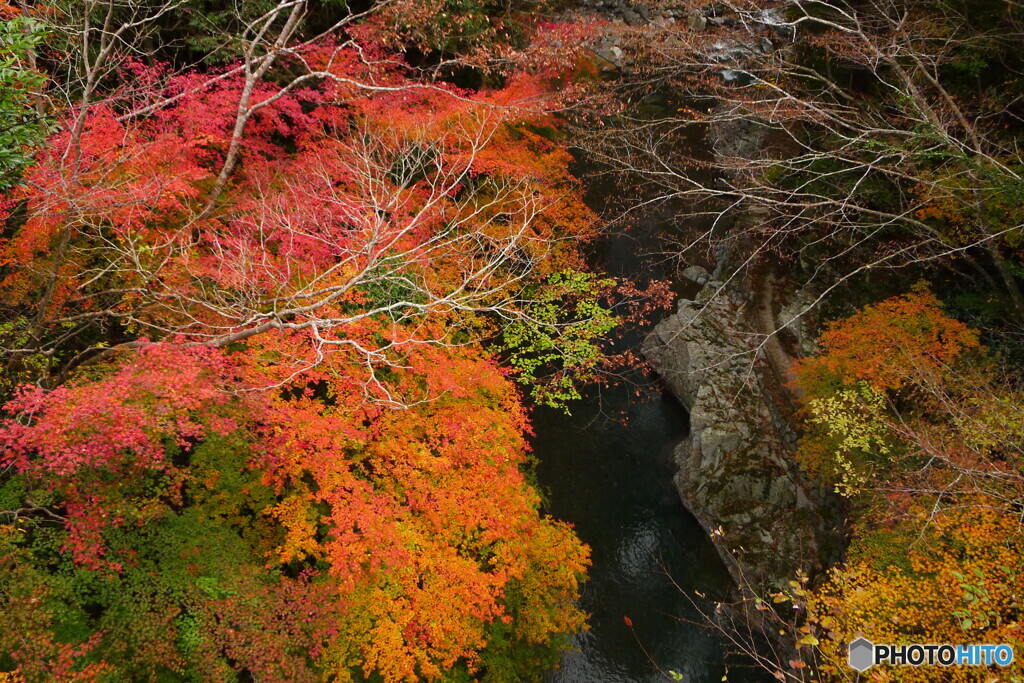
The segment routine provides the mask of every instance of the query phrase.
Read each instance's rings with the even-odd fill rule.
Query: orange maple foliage
[[[822,354],[800,361],[796,367],[799,385],[809,394],[823,393],[831,387],[865,382],[880,392],[904,388],[914,384],[950,376],[955,361],[968,351],[980,349],[977,331],[943,314],[936,297],[924,287],[910,293],[867,306],[851,317],[831,323],[819,337]]]
[[[1020,598],[1024,585],[1019,562],[1023,541],[1018,504],[1024,485],[1020,464],[1024,449],[1024,424],[1019,417],[1020,393],[998,380],[980,343],[978,332],[944,314],[935,295],[920,287],[909,294],[886,300],[830,325],[821,338],[821,355],[800,362],[797,380],[804,389],[805,432],[799,448],[803,464],[851,498],[855,515],[851,521],[853,535],[845,564],[834,567],[824,584],[806,593],[805,644],[818,648],[799,663],[815,662],[826,680],[847,679],[846,646],[859,635],[877,643],[1007,643],[1021,649]],[[874,669],[868,674],[881,680],[935,681],[935,668],[900,667]],[[987,681],[992,672],[976,666],[942,669],[943,680]],[[1021,675],[1018,661],[1002,674]]]
[[[378,411],[368,426],[366,410],[354,412],[343,400],[330,407],[315,398],[289,398],[274,402],[274,437],[269,443],[267,479],[292,494],[268,512],[288,529],[284,542],[276,551],[276,561],[287,563],[316,558],[326,561],[349,607],[342,638],[324,654],[334,667],[361,666],[396,681],[438,677],[460,659],[473,663],[486,640],[484,625],[493,620],[511,618],[502,600],[513,585],[525,603],[516,627],[523,639],[537,643],[582,625],[581,615],[558,595],[574,594],[588,558],[567,527],[537,516],[539,501],[519,471],[525,457],[525,418],[513,386],[493,364],[471,349],[445,350],[426,348],[409,361],[441,397],[406,411]],[[550,557],[558,557],[557,570],[550,569]]]
[[[95,629],[94,669],[131,677],[168,669],[213,679],[234,668],[264,680],[348,679],[362,672],[391,682],[441,678],[456,669],[475,671],[496,627],[513,643],[557,647],[585,621],[575,602],[589,555],[568,526],[541,515],[539,497],[528,483],[527,420],[519,391],[480,343],[524,311],[523,291],[546,274],[583,265],[579,244],[595,236],[595,217],[582,202],[565,148],[551,140],[546,88],[535,76],[510,77],[501,90],[470,92],[444,84],[414,82],[392,61],[369,65],[355,49],[310,44],[302,57],[333,71],[318,88],[276,91],[270,82],[256,84],[254,102],[266,102],[247,128],[239,165],[221,193],[209,194],[232,141],[232,116],[244,85],[241,78],[165,73],[161,67],[126,62],[124,79],[150,98],[188,94],[145,116],[123,117],[116,107],[96,104],[81,113],[81,135],[70,122],[43,151],[13,199],[25,218],[0,249],[5,268],[0,293],[20,313],[20,331],[41,342],[40,358],[59,358],[45,384],[17,390],[0,433],[0,463],[47,496],[51,519],[70,568],[104,584],[129,580],[154,553],[153,585],[166,578],[175,588],[139,601],[147,625],[136,632]],[[32,621],[38,648],[11,650],[23,672],[34,657],[62,656],[48,619]],[[196,540],[208,524],[239,563],[226,573]],[[0,562],[32,564],[30,545],[18,531],[0,550]],[[147,545],[160,532],[183,548],[169,559]],[[29,603],[20,603],[12,622],[26,617]]]

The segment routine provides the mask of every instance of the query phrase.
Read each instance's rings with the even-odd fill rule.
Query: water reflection
[[[720,681],[724,672],[723,651],[717,635],[697,623],[701,619],[683,591],[698,590],[706,594],[722,593],[728,584],[726,572],[697,522],[684,510],[672,485],[672,449],[685,434],[686,415],[671,399],[659,397],[631,405],[628,391],[621,389],[593,396],[574,406],[572,417],[545,410],[536,415],[534,446],[539,459],[538,478],[549,494],[551,514],[574,524],[580,537],[592,547],[593,566],[580,603],[591,615],[591,630],[575,638],[576,652],[567,655],[550,680],[556,683],[595,683],[664,681],[670,669],[683,674],[689,682]],[[626,420],[607,418],[610,411],[624,411]]]
[[[643,402],[634,401],[629,390],[622,388],[598,391],[571,406],[572,416],[540,407],[534,417],[538,480],[549,496],[549,514],[574,524],[579,537],[591,546],[593,564],[581,596],[581,606],[590,613],[592,629],[575,637],[575,649],[549,677],[552,683],[640,683],[669,680],[668,671],[680,672],[688,683],[718,683],[725,672],[725,653],[720,637],[706,626],[687,595],[725,596],[730,580],[717,554],[695,519],[683,507],[672,483],[674,446],[685,436],[688,420],[684,410],[671,398],[657,395]],[[633,279],[642,289],[650,279],[670,280],[676,293],[693,295],[693,286],[676,279],[673,240],[684,243],[711,227],[707,206],[668,203],[636,215],[629,229],[615,229],[596,245],[592,264],[610,275]],[[611,197],[629,196],[616,189],[607,175],[588,181],[588,205],[604,215]],[[682,142],[695,154],[711,155],[701,129],[687,129]],[[620,342],[622,348],[638,346],[649,329],[632,328]],[[765,680],[765,676],[740,668],[736,662],[729,681]],[[580,176],[587,176],[587,168],[581,165]]]

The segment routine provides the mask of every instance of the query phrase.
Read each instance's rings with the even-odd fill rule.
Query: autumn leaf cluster
[[[386,7],[361,14],[329,3],[311,13],[304,3],[282,2],[251,16],[212,11],[206,25],[235,36],[213,49],[214,32],[142,53],[157,39],[199,24],[174,4],[106,7],[39,3],[32,15],[53,25],[51,38],[17,45],[16,64],[34,73],[12,107],[41,107],[55,129],[33,155],[0,202],[5,231],[0,244],[4,415],[0,435],[0,670],[25,680],[423,680],[480,678],[511,681],[538,676],[585,623],[576,601],[589,553],[568,526],[545,515],[533,485],[523,382],[543,379],[536,366],[499,365],[500,332],[524,325],[546,342],[541,360],[555,371],[553,395],[570,398],[576,380],[591,381],[602,337],[618,322],[604,290],[616,283],[587,272],[581,248],[598,231],[558,137],[551,81],[572,64],[572,51],[531,53],[531,35],[567,30],[483,3],[452,24],[449,3],[402,3],[419,11],[411,28]],[[454,82],[455,60],[491,79],[471,88]],[[582,328],[537,307],[560,307],[599,322]],[[503,58],[485,69],[470,53],[484,43]],[[198,50],[205,59],[182,66]]]

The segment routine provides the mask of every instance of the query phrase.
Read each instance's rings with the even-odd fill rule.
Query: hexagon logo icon
[[[849,643],[849,649],[848,660],[850,667],[860,672],[862,672],[874,665],[874,645],[865,638],[861,637]]]

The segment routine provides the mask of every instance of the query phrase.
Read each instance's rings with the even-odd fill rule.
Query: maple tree
[[[351,680],[371,675],[389,681],[469,677],[519,681],[550,665],[585,618],[574,603],[589,557],[568,526],[546,517],[529,481],[528,422],[513,368],[499,366],[485,343],[520,324],[549,342],[542,361],[555,365],[552,396],[571,398],[574,380],[591,381],[601,338],[615,323],[608,281],[587,273],[581,246],[597,234],[597,219],[583,203],[566,148],[553,135],[551,80],[572,66],[573,54],[531,53],[530,33],[569,30],[505,17],[520,36],[502,49],[495,87],[466,89],[439,78],[461,55],[426,70],[395,52],[409,41],[384,3],[359,14],[341,6],[315,11],[305,2],[270,2],[214,47],[215,33],[190,39],[186,53],[208,55],[210,64],[181,64],[152,46],[191,3],[57,3],[34,6],[32,15],[48,22],[49,100],[60,123],[2,204],[8,230],[1,246],[5,419],[0,430],[0,631],[0,668],[31,680],[171,679]],[[599,322],[589,325],[542,313],[540,306],[561,307]],[[443,17],[444,6],[423,3],[423,17]],[[221,15],[208,26],[230,26],[236,19]]]
[[[19,510],[5,530],[5,561],[20,578],[8,591],[9,619],[28,618],[39,599],[18,600],[19,591],[46,591],[49,616],[32,617],[39,649],[27,650],[15,641],[6,645],[25,675],[43,675],[48,629],[88,638],[91,656],[78,659],[122,672],[192,671],[203,677],[235,668],[287,680],[319,680],[319,676],[347,677],[353,668],[381,674],[386,680],[434,679],[460,665],[475,671],[492,629],[509,627],[508,641],[542,645],[582,626],[582,616],[571,603],[586,565],[586,552],[567,527],[538,515],[539,501],[523,477],[525,416],[511,382],[476,350],[426,352],[420,378],[443,385],[444,397],[401,412],[367,404],[349,382],[323,374],[328,390],[313,391],[306,380],[284,394],[256,392],[243,401],[226,399],[239,371],[217,353],[154,345],[138,352],[136,362],[111,368],[105,378],[20,397],[8,410],[36,415],[31,425],[10,423],[1,438],[21,454],[11,463],[20,475],[6,484],[4,496],[29,496],[36,507]],[[40,577],[39,562],[59,548],[59,565]],[[124,401],[109,399],[116,385]]]
[[[944,314],[936,297],[922,285],[916,291],[868,306],[851,317],[832,323],[821,336],[822,353],[796,364],[796,382],[802,390],[807,429],[801,444],[801,458],[826,481],[841,475],[848,495],[873,480],[875,488],[889,489],[894,501],[903,497],[902,486],[941,497],[960,491],[979,491],[1013,500],[1018,483],[1012,464],[1021,446],[1020,420],[1012,416],[1020,392],[999,373],[979,341],[979,332]]]
[[[594,67],[615,76],[592,80],[592,97],[578,109],[580,142],[594,162],[620,179],[625,216],[662,204],[681,226],[673,250],[682,265],[715,263],[713,280],[698,300],[722,292],[750,302],[760,344],[750,360],[753,384],[761,353],[773,368],[767,384],[787,381],[788,355],[810,354],[793,365],[795,391],[772,404],[774,416],[793,410],[801,436],[795,455],[809,475],[843,498],[834,507],[837,525],[849,524],[848,557],[827,576],[793,577],[792,592],[748,600],[725,635],[780,680],[851,680],[856,676],[845,664],[845,646],[860,633],[881,642],[1019,642],[1016,570],[1022,495],[1021,384],[1021,165],[1021,16],[1015,3],[1000,1],[845,0],[786,4],[755,0],[723,3],[651,3],[653,21],[610,25],[609,49],[595,51]],[[869,671],[880,680],[927,680],[935,669]],[[822,318],[840,318],[821,329],[819,354],[808,344]],[[955,671],[950,679],[983,680],[993,672]],[[770,311],[773,294],[788,299],[784,310]],[[760,319],[763,298],[769,300],[767,326]],[[908,287],[924,277],[935,289]],[[761,588],[741,586],[749,597]],[[717,625],[724,610],[708,616]]]
[[[768,592],[750,585],[738,604],[736,629],[727,633],[734,645],[780,680],[855,680],[859,674],[847,666],[848,645],[858,637],[889,644],[988,642],[1020,646],[1020,502],[1024,496],[1024,427],[1019,386],[982,344],[980,332],[949,316],[933,290],[920,282],[909,292],[864,307],[850,316],[827,323],[819,338],[820,353],[801,359],[794,367],[803,430],[796,455],[805,469],[847,499],[849,544],[843,560],[819,576],[797,575],[785,589]],[[877,667],[871,673],[887,680],[933,681],[937,672],[929,667]],[[943,680],[986,681],[993,672],[980,666],[943,668]],[[782,636],[776,649],[760,646],[751,626]],[[1019,662],[1002,673],[1019,676]]]
[[[575,196],[575,181],[567,174],[568,154],[532,129],[544,119],[515,105],[541,92],[525,77],[501,91],[472,99],[448,87],[357,96],[335,91],[280,98],[250,126],[252,156],[233,182],[231,203],[211,213],[203,185],[219,193],[218,146],[230,158],[234,135],[219,129],[244,84],[227,79],[203,96],[203,115],[182,101],[143,122],[124,123],[107,107],[95,105],[79,138],[70,125],[27,178],[24,225],[4,247],[7,262],[22,265],[3,282],[35,344],[12,353],[53,358],[74,336],[103,325],[126,337],[179,335],[221,348],[274,329],[307,337],[313,348],[295,363],[313,365],[327,352],[346,351],[361,355],[368,368],[390,363],[389,352],[408,342],[407,326],[432,334],[417,341],[438,343],[470,314],[515,320],[526,306],[522,294],[536,272],[581,264],[567,238],[586,240],[593,232],[594,218]],[[109,335],[63,357],[66,370],[108,351]],[[285,156],[272,136],[290,136],[298,150]],[[315,115],[302,113],[302,105],[319,102]],[[70,170],[63,162],[70,150],[77,156]],[[173,78],[169,90],[189,87]],[[178,140],[193,140],[184,150]]]
[[[985,504],[949,510],[932,517],[923,536],[908,528],[896,529],[867,538],[853,548],[853,555],[845,566],[832,572],[827,583],[806,600],[810,620],[816,623],[824,674],[835,681],[852,677],[844,665],[848,643],[861,634],[873,642],[894,643],[931,642],[941,643],[984,642],[1019,644],[1020,538],[1015,517]],[[944,673],[945,679],[959,681],[984,681],[992,674],[979,667],[952,667]],[[909,668],[900,672],[900,681],[934,681],[934,670]],[[1019,661],[1001,672],[1005,676],[1021,675]],[[922,520],[930,514],[921,508],[916,512]]]
[[[794,678],[814,670],[830,681],[850,678],[844,663],[848,642],[861,635],[876,643],[1019,642],[1019,504],[1024,488],[1020,464],[1024,448],[1024,426],[1019,419],[1020,392],[1002,378],[980,344],[978,332],[947,316],[930,290],[920,284],[914,291],[868,306],[850,317],[833,322],[820,336],[821,354],[801,361],[795,371],[803,393],[806,428],[799,451],[805,464],[852,501],[856,511],[846,562],[834,567],[820,585],[803,587],[792,595],[807,612],[796,633],[805,650],[798,667],[788,667]],[[950,680],[985,680],[989,672],[956,666],[947,673]],[[900,680],[930,680],[934,672],[914,669],[900,672]]]

